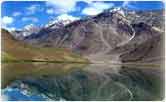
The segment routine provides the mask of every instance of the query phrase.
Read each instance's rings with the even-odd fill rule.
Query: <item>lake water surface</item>
[[[154,66],[150,65],[144,66],[135,65],[129,66],[105,64],[90,64],[90,65],[71,63],[59,63],[61,64],[53,63],[2,63],[2,94],[5,100],[34,100],[32,101],[39,100],[87,100],[119,100],[162,100],[164,95],[162,90],[164,90],[164,72],[161,66]]]

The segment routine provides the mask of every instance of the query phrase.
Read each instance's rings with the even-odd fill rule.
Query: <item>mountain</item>
[[[21,30],[14,30],[9,32],[15,37],[15,38],[19,40],[23,40],[26,36],[30,36],[31,34],[35,34],[39,32],[41,28],[41,27],[34,26],[33,24],[29,24],[31,25],[27,25]]]
[[[66,20],[68,19],[64,20],[58,20],[54,19],[56,20],[51,20],[47,25],[46,23],[45,28],[48,29],[49,28],[50,29],[54,29],[58,28],[63,27],[68,24],[76,20]]]
[[[164,34],[163,26],[164,18],[163,10],[147,11],[135,11],[123,9],[109,9],[97,15],[92,17],[88,17],[75,21],[63,26],[57,28],[53,28],[47,27],[40,30],[37,34],[33,34],[29,36],[25,37],[24,41],[34,46],[48,47],[54,47],[67,48],[87,57],[90,61],[95,62],[120,62],[118,63],[125,62],[138,62],[145,61],[149,62],[163,59],[162,54],[160,49],[164,48],[163,46],[163,42],[162,38]]]
[[[140,10],[131,10],[123,9],[124,12],[127,19],[132,23],[136,23],[143,22],[151,26],[157,27],[163,30],[164,30],[164,17],[165,19],[164,14],[165,16],[164,12],[163,8],[162,10],[146,10],[148,11],[144,10],[146,11]]]
[[[5,61],[49,61],[70,62],[87,62],[87,60],[83,58],[79,55],[72,53],[69,49],[57,48],[47,48],[33,47],[21,41],[16,40],[9,32],[3,29],[0,31],[2,31],[1,35],[2,39],[2,45],[3,43],[2,50],[2,60]]]

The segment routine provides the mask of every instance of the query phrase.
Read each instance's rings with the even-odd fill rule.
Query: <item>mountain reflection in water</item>
[[[149,67],[129,66],[112,65],[96,64],[87,65],[81,64],[70,64],[40,63],[7,63],[2,65],[2,86],[3,94],[7,99],[5,100],[79,100],[137,100],[163,100],[163,92],[160,90],[164,90],[163,85],[164,81],[163,76],[163,72],[160,67],[158,68],[151,66]]]

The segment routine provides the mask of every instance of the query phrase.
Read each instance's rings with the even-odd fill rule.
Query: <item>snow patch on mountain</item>
[[[27,25],[24,27],[22,35],[24,36],[28,36],[34,33],[38,33],[40,31],[40,27],[38,27],[32,24],[28,25]]]
[[[60,26],[64,26],[72,22],[80,19],[79,17],[75,17],[67,14],[63,14],[56,17],[56,18],[52,20],[47,24],[45,25],[46,29],[48,27],[54,28],[58,28]]]

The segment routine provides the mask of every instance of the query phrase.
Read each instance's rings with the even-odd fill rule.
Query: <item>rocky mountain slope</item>
[[[14,30],[9,32],[13,35],[13,37],[19,40],[23,40],[26,36],[30,36],[31,34],[35,34],[39,32],[41,28],[42,27],[33,26],[35,25],[31,24],[26,26],[21,30]]]
[[[33,47],[15,39],[9,32],[3,29],[1,31],[3,32],[1,34],[2,38],[2,61],[46,61],[69,62],[87,62],[87,60],[82,58],[80,55],[74,54],[68,49],[58,48],[45,48]]]
[[[145,11],[147,10],[143,11],[141,11],[137,10],[139,11],[129,10],[123,9],[125,13],[126,18],[132,23],[136,23],[143,22],[151,26],[154,26],[159,28],[163,30],[164,30],[164,14],[165,16],[164,10],[151,10]]]
[[[43,28],[36,34],[33,34],[29,36],[25,37],[24,41],[34,46],[49,47],[54,47],[69,48],[78,53],[85,56],[90,60],[97,63],[100,62],[120,62],[118,63],[125,62],[142,62],[148,61],[146,62],[162,60],[162,55],[161,51],[163,50],[163,43],[162,39],[164,35],[164,28],[163,24],[164,20],[164,15],[162,10],[150,11],[132,11],[123,9],[117,10],[109,10],[109,9],[93,17],[88,17],[71,23],[64,26],[53,29],[49,27]]]

